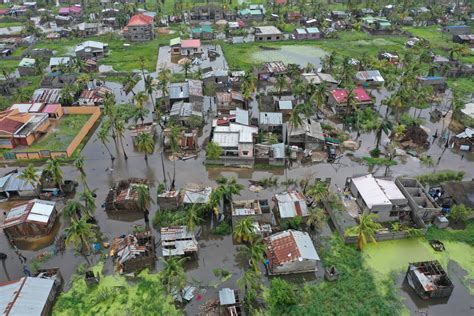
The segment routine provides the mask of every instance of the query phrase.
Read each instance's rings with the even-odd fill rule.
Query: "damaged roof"
[[[3,223],[2,227],[5,228],[13,226],[27,222],[34,222],[40,224],[47,225],[53,213],[55,206],[55,202],[35,199],[26,203],[11,209],[8,213]]]
[[[306,201],[305,197],[302,193],[295,191],[288,191],[290,192],[285,192],[275,195],[275,199],[277,203],[279,212],[282,219],[287,218],[292,218],[298,216],[307,216],[308,214]]]

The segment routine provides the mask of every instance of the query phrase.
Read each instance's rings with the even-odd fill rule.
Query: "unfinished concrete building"
[[[441,214],[442,209],[426,191],[419,181],[414,178],[400,178],[395,179],[395,183],[400,190],[406,198],[408,200],[408,204],[413,212],[418,216],[425,222],[431,222],[436,217]]]
[[[129,273],[147,268],[154,269],[156,257],[155,252],[155,241],[154,237],[150,231],[144,231],[146,232],[126,235],[120,237],[116,237],[112,242],[110,253],[110,256],[113,257],[115,268],[120,274]]]

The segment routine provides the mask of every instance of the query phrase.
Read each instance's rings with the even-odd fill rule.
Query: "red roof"
[[[10,118],[4,118],[0,123],[0,131],[8,133],[13,134],[17,131],[19,127],[23,125],[23,123],[9,119]]]
[[[56,113],[59,108],[60,106],[61,108],[61,104],[53,103],[55,104],[50,104],[46,105],[42,111],[42,113],[45,113],[52,114]]]
[[[266,255],[270,262],[270,266],[277,266],[285,263],[294,261],[298,259],[301,255],[295,240],[293,234],[289,233],[288,235],[280,237],[272,240],[268,239],[265,239],[266,244],[267,248]]]
[[[364,88],[360,87],[353,89],[354,96],[355,94],[355,99],[359,102],[368,102],[372,101],[371,97],[367,93]],[[331,92],[331,93],[335,100],[339,103],[345,102],[347,97],[348,91],[347,89],[336,89]]]
[[[153,25],[153,21],[154,21],[153,17],[143,14],[139,14],[131,17],[127,25],[127,27],[134,26],[149,25]]]
[[[181,47],[184,48],[199,48],[201,47],[201,43],[200,39],[186,39],[181,41]]]

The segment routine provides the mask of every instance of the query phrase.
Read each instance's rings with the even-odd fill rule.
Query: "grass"
[[[0,22],[0,28],[6,28],[16,26],[22,26],[24,23],[20,21],[13,21],[9,22]]]
[[[20,60],[1,59],[0,60],[0,68],[1,70],[5,70],[8,73],[10,73],[14,71],[17,67],[20,61]]]
[[[64,115],[60,120],[58,126],[41,139],[26,149],[27,152],[31,152],[41,150],[60,151],[64,151],[70,143],[90,117],[90,115]],[[26,151],[22,149],[21,151]]]

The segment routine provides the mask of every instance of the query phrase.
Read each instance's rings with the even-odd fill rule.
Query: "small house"
[[[284,166],[286,162],[286,152],[285,148],[286,148],[284,143],[278,143],[276,144],[255,144],[254,149],[254,155],[255,163],[262,164],[277,166]]]
[[[265,16],[265,9],[263,5],[250,5],[249,8],[241,9],[243,10],[238,11],[238,15],[240,19],[247,21],[255,21],[260,22],[264,20]]]
[[[334,89],[329,93],[328,103],[333,109],[336,113],[341,114],[345,113],[347,104],[347,98],[349,91],[346,89]],[[369,106],[373,106],[373,101],[365,89],[361,87],[356,87],[358,88],[353,89],[354,98],[356,104],[359,109],[363,109]]]
[[[12,172],[7,174],[0,178],[0,196],[2,199],[17,198],[32,198],[38,196],[38,191],[41,190],[41,183],[39,180],[33,184],[29,183],[20,177],[20,173],[16,172]],[[41,174],[41,170],[37,172],[38,178]]]
[[[20,62],[17,69],[18,69],[19,74],[22,76],[31,76],[36,74],[37,70],[36,64],[36,60],[31,58],[23,58]]]
[[[104,86],[99,86],[91,89],[85,89],[82,91],[78,100],[79,105],[84,106],[103,106],[104,102],[105,99],[107,95],[112,93],[111,89]]]
[[[367,86],[380,86],[384,84],[384,79],[378,70],[370,70],[368,71],[360,71],[355,74],[355,78],[358,84],[364,85]]]
[[[273,199],[275,212],[280,220],[284,220],[293,218],[299,216],[304,217],[308,216],[308,213],[306,201],[306,197],[301,193],[297,191],[291,191],[287,192],[284,192],[274,195]]]
[[[58,215],[55,202],[35,199],[23,204],[15,207],[10,210],[7,215],[2,226],[1,226],[8,238],[36,238],[48,235],[52,230]]]
[[[293,33],[293,38],[297,40],[303,40],[307,39],[307,32],[305,28],[296,28]]]
[[[107,53],[108,48],[108,44],[100,43],[102,42],[92,41],[85,41],[75,47],[75,52],[76,56],[83,59],[87,59],[91,58],[94,59],[98,59],[104,57]]]
[[[233,110],[240,107],[245,107],[245,101],[242,96],[241,92],[235,91],[233,90],[229,92],[218,92],[216,93],[216,97],[217,111],[222,114],[228,114]]]
[[[65,67],[68,68],[72,67],[72,65],[73,61],[72,61],[71,57],[52,57],[50,58],[49,67],[49,71],[51,72],[55,72],[62,69],[61,68],[61,67]]]
[[[243,315],[242,303],[240,299],[238,291],[228,288],[224,288],[219,291],[219,300],[220,308],[219,315]]]
[[[302,16],[300,12],[287,12],[285,15],[285,21],[288,23],[299,23],[302,18]]]
[[[320,123],[312,119],[303,119],[301,125],[296,127],[289,126],[290,131],[289,134],[289,142],[288,142],[290,146],[296,146],[300,148],[312,150],[323,150],[325,147],[325,137]]]
[[[444,26],[442,29],[443,32],[449,33],[453,35],[466,35],[470,34],[471,30],[470,26],[466,25],[447,25],[449,26]]]
[[[253,159],[254,143],[255,138],[258,133],[258,129],[257,127],[241,125],[240,124],[230,123],[229,126],[216,126],[213,131],[213,142],[217,143],[222,149],[221,159],[226,159],[230,157],[230,159],[237,157],[241,159]]]
[[[202,26],[196,27],[191,29],[191,36],[193,39],[212,40],[214,37],[214,31],[211,24],[203,24]]]
[[[31,100],[34,103],[38,103],[53,104],[60,103],[61,93],[61,89],[51,88],[39,88],[41,89],[36,89],[33,93]]]
[[[132,273],[147,268],[153,269],[155,266],[156,257],[155,252],[155,240],[153,234],[149,231],[144,231],[146,232],[125,235],[114,238],[111,244],[110,256],[113,258],[116,271],[122,274]]]
[[[181,196],[179,192],[179,191],[174,190],[172,191],[166,191],[162,193],[157,194],[157,203],[161,211],[162,210],[177,210],[178,208],[181,204]]]
[[[313,272],[318,271],[317,266],[320,259],[309,234],[305,232],[293,230],[287,230],[272,235],[268,237],[264,238],[265,253],[267,261],[266,267],[268,274],[273,275]]]
[[[203,52],[201,45],[201,40],[199,39],[185,39],[181,40],[181,55],[184,56],[188,56],[201,55]]]
[[[174,55],[180,55],[181,53],[181,38],[179,37],[171,39],[169,44],[171,48],[171,54]]]
[[[168,87],[168,94],[163,97],[161,89],[156,92],[157,104],[164,104],[168,111],[170,110],[172,105],[176,102],[180,102],[180,101],[192,103],[197,107],[202,106],[203,102],[203,82],[200,80],[193,80],[189,79],[185,82],[175,83],[170,83]]]
[[[421,77],[417,77],[417,82],[419,86],[424,87],[431,86],[435,92],[443,92],[447,89],[447,85],[446,78],[438,76],[419,76]]]
[[[474,47],[474,34],[468,34],[464,35],[463,34],[459,35],[454,35],[453,38],[453,42],[467,45],[471,47]]]
[[[59,119],[64,115],[64,111],[61,104],[57,103],[55,104],[48,104],[43,108],[41,112],[44,113],[48,114],[49,118],[52,119]]]
[[[269,205],[268,200],[263,199],[261,200],[244,200],[234,201],[231,203],[232,225],[234,228],[242,220],[247,217],[251,217],[257,222],[261,223],[272,224],[273,215]]]
[[[415,292],[419,296],[423,299],[450,297],[454,287],[452,282],[439,262],[435,260],[436,261],[430,261],[410,263],[406,274],[406,277],[408,284]]]
[[[100,24],[98,23],[93,23],[83,22],[73,26],[73,29],[78,37],[87,37],[97,35],[99,32],[99,28]]]
[[[195,237],[194,232],[190,232],[185,226],[174,226],[170,227],[162,227],[160,232],[163,257],[178,256],[196,256],[198,252],[198,243]]]
[[[196,150],[198,147],[198,130],[190,128],[188,129],[182,130],[178,136],[178,145],[180,149],[184,151],[189,150]],[[171,150],[170,138],[171,130],[170,128],[165,128],[163,131],[164,142],[164,146],[165,150]],[[188,124],[191,125],[193,124]]]
[[[282,133],[283,127],[283,115],[282,113],[274,112],[260,112],[259,117],[259,127],[261,131],[268,132],[272,132]]]
[[[283,34],[279,29],[274,26],[259,26],[255,27],[255,40],[256,42],[261,41],[279,41],[284,39]]]
[[[201,111],[194,108],[194,104],[187,102],[180,101],[174,103],[171,108],[169,116],[171,120],[185,126],[191,127],[196,126],[200,126],[203,121],[203,115]]]
[[[138,178],[131,178],[127,180],[122,180],[118,182],[110,189],[105,202],[105,211],[113,213],[116,212],[123,212],[127,213],[132,212],[142,212],[138,203],[138,193],[135,187],[142,185],[147,185],[147,180]]]
[[[287,73],[287,68],[285,64],[281,61],[274,61],[270,62],[266,62],[257,68],[257,71],[258,79],[264,81],[264,80],[268,80],[272,77],[285,74]]]
[[[191,187],[187,188],[184,188],[182,193],[183,197],[183,205],[202,204],[208,204],[210,200],[210,197],[212,193],[212,188],[210,187]]]
[[[332,11],[331,12],[331,18],[335,20],[343,20],[349,17],[349,14],[344,11],[336,10]]]

